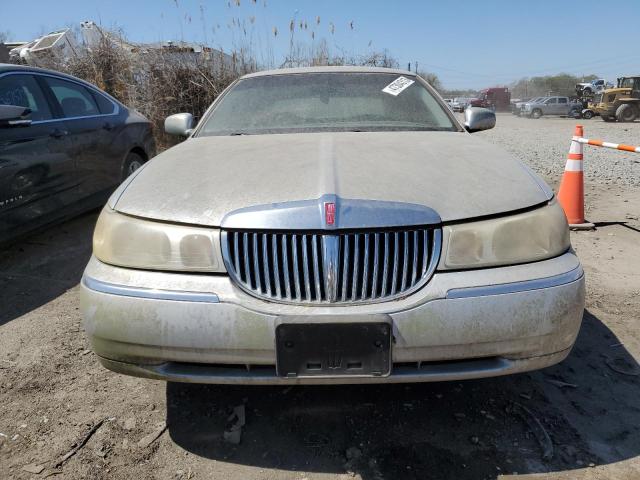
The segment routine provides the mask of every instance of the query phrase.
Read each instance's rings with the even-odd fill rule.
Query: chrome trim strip
[[[231,211],[222,218],[220,228],[227,230],[266,230],[270,231],[281,230],[300,230],[307,231],[353,229],[367,229],[414,226],[434,226],[441,223],[440,215],[427,206],[399,202],[342,198],[333,194],[328,194],[315,199],[254,206]],[[336,215],[334,223],[328,226],[324,217],[324,206],[326,202],[334,203]]]
[[[482,286],[475,287],[457,288],[449,290],[446,295],[446,299],[455,299],[476,297],[516,293],[528,291],[555,287],[570,283],[578,280],[584,276],[584,272],[581,266],[579,266],[568,272],[554,276],[511,283]]]
[[[92,278],[93,277],[83,276],[81,281],[84,286],[91,290],[107,294],[149,299],[160,300],[181,301],[211,303],[219,303],[219,299],[218,295],[212,293],[168,290],[147,288],[113,284]]]

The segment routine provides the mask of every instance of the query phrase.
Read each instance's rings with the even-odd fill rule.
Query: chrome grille
[[[330,233],[222,231],[222,241],[225,264],[233,280],[243,289],[256,296],[273,301],[291,303],[320,303],[335,304],[368,303],[389,300],[412,292],[426,283],[435,269],[440,251],[441,231],[434,228],[412,227],[379,231],[337,232]]]

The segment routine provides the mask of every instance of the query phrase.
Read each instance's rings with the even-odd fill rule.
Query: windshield
[[[308,73],[304,74],[285,74],[247,78],[239,81],[221,100],[204,122],[197,136],[336,131],[458,131],[457,127],[429,90],[411,77],[405,77],[394,85],[399,87],[394,90],[391,84],[400,78],[398,74],[375,73]],[[393,92],[388,93],[383,88]]]
[[[619,81],[619,88],[633,88],[634,79],[632,78],[621,78]]]

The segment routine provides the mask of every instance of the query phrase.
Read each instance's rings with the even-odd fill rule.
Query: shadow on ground
[[[0,250],[0,289],[3,299],[7,300],[0,309],[0,326],[45,304],[77,285],[81,278],[84,269],[91,255],[92,245],[92,235],[98,212],[92,212],[62,224],[48,228],[40,233],[30,236]]]
[[[437,478],[464,479],[496,478],[500,473],[526,473],[569,470],[624,460],[640,455],[640,409],[636,400],[640,397],[639,366],[607,327],[591,313],[586,312],[577,343],[568,359],[557,366],[529,374],[463,382],[376,386],[278,387],[241,387],[167,384],[167,421],[172,440],[179,446],[202,457],[253,466],[298,471],[339,473],[354,472],[366,479],[421,479],[433,475]],[[231,407],[246,405],[247,419],[240,446],[224,442],[223,433]],[[543,458],[550,445],[552,457]]]

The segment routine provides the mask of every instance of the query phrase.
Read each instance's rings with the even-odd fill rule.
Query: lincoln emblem
[[[334,225],[335,221],[335,203],[331,202],[326,202],[324,203],[325,209],[325,221],[326,225]]]

